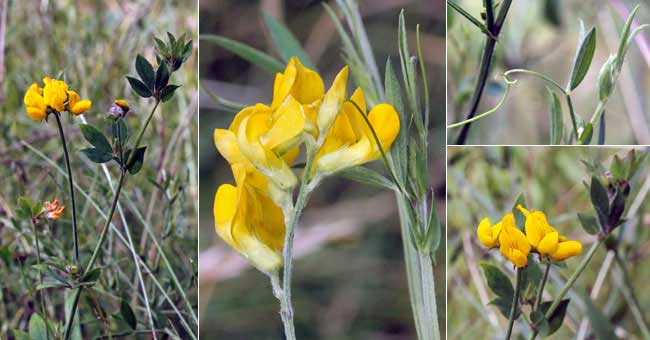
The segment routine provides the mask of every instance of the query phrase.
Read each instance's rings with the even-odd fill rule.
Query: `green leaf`
[[[530,253],[527,258],[528,258],[528,264],[522,269],[521,280],[521,290],[522,294],[526,292],[529,286],[533,288],[529,291],[534,294],[536,292],[538,284],[539,284],[542,278],[543,274],[539,266],[538,262],[534,260],[534,254]]]
[[[13,335],[16,340],[33,340],[31,336],[25,332],[21,330],[13,330]]]
[[[620,180],[627,179],[628,169],[626,165],[618,156],[619,155],[615,155],[612,162],[610,172],[611,170],[612,175],[615,179]]]
[[[509,319],[512,306],[512,298],[509,299],[501,297],[498,297],[489,302],[490,305],[493,305],[497,307],[503,316],[507,319]],[[515,315],[515,320],[519,318],[521,310],[518,308]]]
[[[523,193],[521,193],[517,198],[513,206],[512,211],[514,215],[516,225],[519,229],[524,230],[525,226],[526,216],[517,208],[520,204],[523,208],[527,208],[525,197]]]
[[[588,234],[593,235],[597,234],[600,228],[597,219],[593,216],[589,214],[578,213],[578,218],[583,228]]]
[[[129,304],[124,300],[121,301],[120,309],[120,313],[122,317],[132,330],[135,330],[137,326],[137,321],[134,313]]]
[[[78,309],[73,319],[71,333],[69,339],[74,340],[82,340],[81,333],[81,329],[79,321],[79,314]],[[75,294],[68,294],[65,301],[65,313],[66,319],[71,313],[72,307],[74,303]],[[66,321],[67,323],[67,318]]]
[[[437,210],[435,198],[435,195],[432,191],[431,198],[431,204],[425,240],[425,246],[430,252],[433,258],[435,258],[435,253],[439,247],[441,242],[441,225]]]
[[[138,54],[136,58],[135,66],[138,74],[143,83],[150,89],[154,88],[155,77],[153,67],[141,54]]]
[[[502,272],[500,268],[492,264],[483,261],[480,265],[482,268],[489,287],[497,296],[506,299],[511,302],[514,294],[514,289],[510,280],[506,274]],[[508,306],[508,310],[510,309]]]
[[[548,326],[548,333],[539,335],[546,336],[550,335],[554,333],[562,326],[570,300],[571,299],[563,299],[558,306],[547,320]],[[553,303],[549,300],[548,302],[544,302],[539,306],[539,310],[545,314]]]
[[[578,50],[574,61],[569,83],[569,90],[573,90],[581,83],[590,67],[594,54],[596,46],[596,30],[594,26],[580,42]]]
[[[83,154],[84,153],[92,162],[100,164],[105,163],[113,159],[113,154],[111,153],[107,153],[103,151],[96,148],[87,148],[80,150]]]
[[[138,173],[140,170],[142,166],[144,159],[145,152],[147,147],[145,146],[137,148],[134,154],[130,159],[129,163],[127,164],[126,168],[130,173],[134,175]],[[129,159],[128,156],[127,159]]]
[[[549,332],[549,324],[545,317],[543,312],[537,310],[533,312],[531,312],[530,317],[531,321],[535,326],[539,335],[544,336],[546,336]]]
[[[49,340],[47,337],[47,333],[46,324],[43,318],[39,314],[35,313],[31,316],[28,327],[29,327],[29,333],[30,337],[34,340]]]
[[[391,190],[396,190],[397,187],[388,179],[374,170],[359,166],[340,171],[340,175],[346,178],[360,183]]]
[[[608,224],[609,208],[610,210],[609,203],[607,192],[599,180],[596,176],[592,176],[590,188],[590,195],[591,201],[597,213],[601,227],[605,227]]]
[[[609,233],[618,225],[621,218],[625,209],[626,200],[623,193],[617,190],[614,198],[612,201],[608,216],[608,221],[606,226],[607,228],[606,232]]]
[[[100,130],[93,126],[88,124],[81,124],[80,127],[82,133],[85,139],[92,145],[99,150],[105,153],[112,153],[112,148],[108,140]]]
[[[617,338],[612,325],[609,320],[599,308],[595,306],[591,298],[585,294],[583,297],[583,301],[585,302],[587,315],[590,321],[592,328],[597,339],[607,340],[610,339],[615,339]]]
[[[34,205],[29,198],[23,197],[21,196],[18,200],[18,205],[19,209],[16,210],[17,215],[21,218],[26,219],[31,218],[31,217],[36,215],[37,214],[33,214],[33,209]]]
[[[406,126],[408,121],[402,98],[402,90],[393,68],[390,58],[387,60],[385,72],[385,85],[387,102],[392,105],[398,113],[400,120],[404,125],[399,132],[390,151],[391,157],[393,161],[396,175],[399,181],[404,182],[407,174],[406,167],[407,169],[407,130]]]
[[[135,78],[128,76],[126,77],[133,91],[141,97],[146,98],[152,97],[152,93],[150,89],[141,81]]]
[[[120,140],[119,141],[121,145],[125,145],[126,142],[128,138],[128,127],[125,120],[123,119],[119,119],[111,123],[111,132],[113,136],[113,138],[117,140],[119,136]]]
[[[627,49],[629,45],[630,31],[632,23],[637,12],[639,8],[639,5],[636,5],[631,11],[627,19],[620,36],[617,50],[616,59],[616,70],[620,70],[624,60]]]
[[[89,272],[82,278],[82,282],[92,282],[96,281],[100,278],[101,274],[101,268],[94,268]]]
[[[265,13],[263,13],[264,20],[268,29],[275,47],[285,62],[289,61],[291,57],[295,56],[307,67],[311,69],[315,69],[315,67],[311,60],[302,48],[300,44],[293,34],[282,24],[273,17]]]
[[[216,44],[221,47],[257,66],[274,74],[284,70],[284,65],[275,58],[263,52],[237,41],[215,35],[200,35],[200,40],[207,41]]]
[[[593,126],[591,123],[587,123],[584,127],[582,134],[580,136],[579,141],[581,145],[586,145],[590,144],[593,134]]]
[[[155,78],[155,91],[161,92],[168,83],[170,75],[169,70],[166,63],[164,62],[162,63],[161,63],[156,71]]]
[[[562,139],[564,131],[563,116],[562,107],[559,99],[557,95],[549,89],[547,87],[547,93],[549,97],[550,118],[551,132],[551,145],[558,145],[562,143]]]
[[[162,102],[166,102],[172,98],[175,91],[177,89],[181,86],[179,85],[175,85],[171,84],[173,85],[168,85],[163,88],[160,94],[160,98]]]

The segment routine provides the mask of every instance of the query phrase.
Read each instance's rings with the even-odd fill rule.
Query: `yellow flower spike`
[[[335,120],[345,100],[346,95],[348,72],[348,68],[346,65],[336,76],[330,88],[325,95],[321,104],[317,117],[317,125],[320,135],[328,131]]]
[[[477,229],[477,233],[479,240],[485,247],[489,248],[493,248],[499,245],[498,236],[501,230],[501,221],[493,226],[492,227],[488,218],[484,218],[479,224]]]
[[[520,268],[526,266],[527,262],[527,257],[531,250],[531,246],[528,241],[525,234],[520,230],[516,226],[513,213],[509,213],[503,217],[502,223],[502,228],[499,234],[499,244],[502,255],[512,262],[516,266]]]
[[[68,103],[67,108],[69,112],[75,115],[79,115],[87,111],[91,108],[92,104],[91,100],[81,100],[80,96],[74,91],[67,91],[68,95]]]
[[[280,106],[287,96],[292,95],[301,105],[309,105],[321,99],[324,95],[324,84],[320,76],[314,71],[301,64],[298,58],[292,57],[286,67],[284,72],[276,74],[274,85],[273,100],[271,106],[273,110]]]
[[[271,272],[278,269],[282,264],[282,252],[285,230],[284,217],[280,208],[272,202],[270,198],[260,191],[247,183],[246,176],[237,178],[237,187],[227,184],[221,185],[216,192],[213,211],[215,220],[215,229],[217,234],[228,244],[245,256],[256,267],[265,272]]]
[[[346,102],[343,106],[340,113],[329,130],[324,142],[315,159],[317,171],[328,174],[379,159],[382,155],[368,124],[362,116],[365,112],[365,102],[362,89],[358,88],[354,93],[350,100],[357,104],[363,112],[359,111],[353,104]],[[384,151],[388,151],[399,132],[400,126],[399,116],[393,107],[387,104],[379,104],[373,108],[367,116],[375,131]]]
[[[560,242],[558,245],[557,251],[550,256],[553,260],[557,261],[561,261],[574,256],[580,255],[582,252],[582,244],[578,241],[570,240],[572,241],[568,241]]]
[[[68,87],[65,82],[61,80],[57,80],[46,77],[43,80],[45,85],[43,88],[43,97],[46,105],[59,112],[63,112],[65,109],[65,103],[68,97]]]
[[[26,109],[27,114],[30,119],[39,121],[45,119],[47,115],[47,106],[42,95],[43,90],[39,87],[37,83],[33,83],[28,89],[24,97],[24,102]]]

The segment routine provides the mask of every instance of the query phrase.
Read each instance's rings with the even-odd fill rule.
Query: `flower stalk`
[[[520,291],[521,287],[522,275],[523,270],[517,267],[516,270],[516,277],[514,294],[510,311],[509,322],[505,339],[509,340],[512,334],[515,319],[516,319],[518,303]]]
[[[32,217],[32,229],[34,237],[35,242],[36,256],[36,260],[38,267],[41,264],[40,259],[41,258],[39,236],[37,230],[36,220]],[[45,321],[46,327],[46,338],[49,339],[49,327],[48,318],[45,305],[44,291],[39,292],[41,308],[41,312]],[[39,269],[38,274],[39,284],[43,285],[43,274]]]

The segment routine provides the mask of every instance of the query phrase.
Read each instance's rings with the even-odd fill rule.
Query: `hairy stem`
[[[275,271],[275,272],[269,274],[274,296],[278,299],[281,305],[281,311],[288,310],[287,302],[284,297],[284,292],[282,287],[280,283],[279,272]],[[285,314],[281,312],[281,316],[283,323],[286,339],[295,339],[295,331],[292,319],[287,318]]]
[[[54,114],[56,120],[61,141],[64,153],[64,157],[66,165],[68,176],[68,180],[69,188],[72,210],[72,223],[73,233],[74,263],[75,265],[79,263],[78,234],[77,225],[76,209],[76,205],[74,193],[74,186],[69,156],[66,143],[64,131],[62,126],[60,117],[60,113],[55,111]]]
[[[516,277],[514,294],[511,307],[508,326],[506,335],[505,340],[509,340],[512,334],[512,332],[517,313],[516,314],[517,310],[521,283],[522,279],[522,272],[523,272],[520,268],[516,268]]]

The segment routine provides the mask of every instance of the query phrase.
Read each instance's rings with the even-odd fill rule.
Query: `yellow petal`
[[[540,211],[535,211],[529,214],[526,218],[525,226],[525,230],[528,240],[533,247],[538,248],[539,243],[546,234],[546,227],[545,229],[546,220],[544,214]]]
[[[260,137],[265,148],[273,149],[281,145],[286,150],[291,149],[299,143],[301,139],[295,140],[302,132],[305,126],[306,119],[300,103],[291,96],[288,96],[285,100],[272,114],[272,124],[269,130]],[[282,145],[292,140],[294,145]]]
[[[400,122],[398,114],[392,105],[386,104],[379,104],[372,109],[368,115],[368,118],[379,140],[384,151],[387,152],[400,131]],[[375,157],[380,158],[380,152],[376,144],[373,136],[368,136],[373,142]]]
[[[30,119],[35,120],[43,120],[47,115],[47,108],[45,104],[44,98],[40,94],[41,90],[35,82],[29,88],[25,94],[24,98],[24,102],[26,109],[26,111]]]
[[[330,88],[325,95],[317,117],[317,125],[321,133],[326,132],[331,127],[345,100],[348,74],[348,68],[346,65],[336,76]]]
[[[68,95],[68,106],[71,107],[72,107],[81,100],[79,95],[77,92],[73,91],[67,91]]]
[[[485,247],[492,248],[498,245],[498,238],[493,233],[493,229],[490,223],[488,218],[484,218],[479,224],[477,229],[477,233],[479,240]]]
[[[87,111],[91,108],[92,104],[93,103],[89,100],[82,100],[78,102],[75,105],[70,108],[70,112],[74,114],[74,115],[78,115],[83,113]]]
[[[274,81],[273,100],[271,106],[272,110],[273,109],[277,108],[291,92],[297,76],[296,60],[292,58],[286,67],[284,73],[277,73]]]
[[[559,235],[556,231],[545,235],[542,240],[538,243],[537,249],[541,254],[545,255],[549,255],[553,254],[557,251],[558,247],[558,243]]]
[[[556,261],[561,261],[574,256],[580,255],[582,251],[582,245],[580,242],[573,240],[570,241],[560,242],[557,249],[555,253],[551,255],[551,258]]]
[[[350,146],[344,146],[336,150],[323,155],[317,160],[316,169],[315,171],[318,171],[327,174],[331,174],[353,166],[361,165],[367,161],[372,152],[372,143],[367,139],[365,138],[355,144]]]
[[[324,83],[318,73],[302,65],[296,57],[292,57],[295,63],[297,70],[297,74],[295,82],[293,85],[293,89],[291,93],[296,99],[296,100],[302,104],[309,104],[324,97]]]
[[[216,193],[213,208],[213,212],[215,220],[215,229],[217,234],[228,244],[233,247],[236,247],[231,233],[232,229],[232,222],[236,213],[237,207],[237,201],[238,193],[237,188],[229,184],[224,184],[219,187]]]
[[[68,89],[67,84],[63,81],[59,80],[55,80],[48,78],[44,78],[45,85],[43,89],[43,97],[46,105],[60,112],[65,111],[65,103],[67,99],[68,95],[67,91]]]

